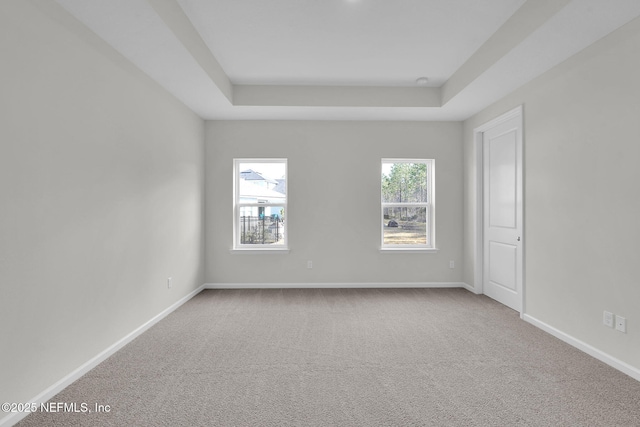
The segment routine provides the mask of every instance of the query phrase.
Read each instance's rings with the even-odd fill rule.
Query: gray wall
[[[640,369],[640,286],[637,268],[640,257],[640,201],[639,195],[640,124],[640,20],[637,19],[468,120],[464,123],[465,191],[465,262],[464,281],[473,285],[475,230],[476,147],[473,142],[473,129],[520,104],[524,105],[524,177],[525,231],[524,236],[526,313],[545,323],[635,367]],[[604,309],[628,318],[628,333],[624,334],[602,326],[602,314]]]
[[[203,160],[204,122],[67,15],[52,2],[2,1],[0,5],[0,49],[3,58],[0,68],[0,273],[0,323],[3,327],[0,355],[0,402],[27,402],[203,283]],[[173,275],[174,289],[167,290],[166,278]]]
[[[207,261],[206,280],[213,283],[337,283],[460,282],[462,249],[462,127],[460,122],[425,123],[407,122],[260,122],[219,121],[206,123],[206,183],[207,205],[206,246]],[[287,215],[290,253],[277,255],[263,254],[232,254],[232,160],[243,157],[280,157],[288,159],[289,203]],[[434,158],[436,174],[436,230],[438,254],[380,254],[380,162],[383,157],[404,158]],[[458,268],[449,270],[449,260],[456,261]],[[307,260],[313,260],[313,269],[306,269]]]

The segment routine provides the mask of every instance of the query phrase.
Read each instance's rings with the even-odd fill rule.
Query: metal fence
[[[239,225],[240,227],[240,240],[241,244],[271,244],[276,243],[285,237],[283,235],[284,227],[279,218],[275,216],[241,216]]]

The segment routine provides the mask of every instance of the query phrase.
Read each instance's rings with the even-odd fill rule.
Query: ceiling
[[[630,0],[240,0],[56,0],[59,4],[201,117],[210,120],[287,120],[463,120],[640,15],[640,0]],[[415,80],[427,76],[427,84],[418,85]]]

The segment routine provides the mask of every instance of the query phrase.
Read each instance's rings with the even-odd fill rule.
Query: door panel
[[[517,208],[516,207],[516,148],[513,142],[516,137],[516,133],[514,129],[504,134],[497,136],[489,141],[489,180],[488,184],[489,194],[489,219],[492,227],[503,227],[514,228],[517,226],[516,219]]]
[[[486,295],[518,311],[522,311],[522,237],[523,223],[522,200],[522,119],[519,115],[491,127],[483,133],[483,203],[484,207],[483,218],[483,255],[484,259],[483,270],[483,290]]]
[[[496,285],[517,292],[516,267],[517,246],[491,241],[489,244],[489,270],[488,274],[490,282]]]

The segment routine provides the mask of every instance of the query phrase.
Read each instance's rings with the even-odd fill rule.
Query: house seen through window
[[[287,159],[234,159],[234,249],[281,249],[287,247],[286,215],[287,209]]]
[[[381,237],[383,249],[435,249],[434,198],[434,161],[430,159],[382,159],[381,186],[381,214],[382,228]]]

